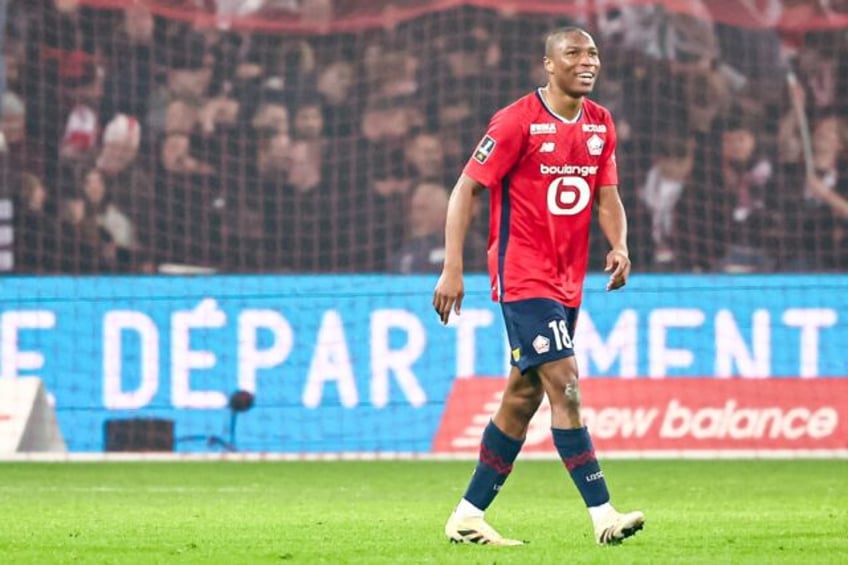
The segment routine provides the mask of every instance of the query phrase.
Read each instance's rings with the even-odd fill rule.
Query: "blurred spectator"
[[[70,108],[66,99],[67,88],[76,88],[94,60],[95,51],[93,25],[97,12],[94,8],[81,7],[77,0],[35,0],[30,7],[27,24],[23,97],[38,104],[38,112],[27,112],[27,136],[42,149],[36,164],[50,179],[56,175],[59,143],[62,138],[62,128]]]
[[[308,271],[325,270],[336,265],[331,259],[337,257],[341,226],[336,225],[332,215],[338,206],[339,192],[324,172],[331,170],[325,160],[332,150],[324,134],[324,120],[320,104],[316,102],[303,102],[294,112],[294,124],[292,138],[280,131],[274,133],[267,146],[264,164],[260,169],[263,177],[262,188],[265,204],[268,255],[283,269]],[[278,125],[287,129],[287,122]]]
[[[455,180],[455,171],[449,171],[446,165],[444,148],[438,136],[423,131],[414,136],[406,143],[404,153],[404,162],[406,166],[406,175],[414,181],[430,181],[448,185],[452,184]]]
[[[317,90],[323,102],[327,134],[334,137],[341,137],[350,136],[358,129],[360,110],[359,106],[361,99],[354,91],[355,82],[354,69],[350,63],[345,61],[336,61],[326,66],[319,74],[317,82]]]
[[[137,157],[141,139],[141,126],[136,118],[123,114],[118,114],[107,124],[102,137],[102,148],[97,159],[97,167],[106,174],[117,174],[131,166]]]
[[[121,258],[127,262],[136,246],[134,228],[130,220],[112,201],[110,193],[107,189],[102,172],[93,167],[84,175],[82,190],[86,206],[86,214],[94,218],[97,225],[108,233],[117,248]]]
[[[745,119],[745,113],[739,107],[731,113],[730,120],[722,136],[721,155],[721,179],[724,192],[722,198],[729,203],[730,215],[719,228],[721,232],[715,232],[715,238],[724,240],[725,252],[719,262],[719,268],[728,272],[761,272],[773,269],[775,260],[767,252],[765,237],[771,216],[770,211],[766,209],[766,196],[774,190],[773,181],[774,167],[771,159],[767,157],[759,146],[755,126]]]
[[[68,89],[68,97],[72,104],[72,108],[68,116],[64,133],[60,147],[60,158],[68,160],[82,160],[91,158],[97,150],[97,143],[100,132],[100,128],[98,112],[103,92],[103,71],[93,63],[88,63],[85,67],[84,75],[80,79],[80,84],[72,89]]]
[[[143,163],[139,161],[138,156],[142,135],[142,128],[136,118],[123,114],[118,114],[107,124],[102,136],[102,147],[96,162],[97,169],[101,172],[105,185],[111,187],[110,198],[117,208],[126,213],[130,221],[135,227],[135,243],[143,249],[151,249],[155,231],[154,216],[157,212],[154,185]]]
[[[838,117],[832,114],[824,114],[815,122],[811,133],[812,161],[808,166],[803,160],[786,164],[783,170],[785,191],[781,203],[786,226],[783,244],[787,269],[804,270],[846,268],[848,244],[846,233],[848,226],[848,163],[846,159],[843,126]]]
[[[418,96],[419,84],[416,78],[418,60],[406,51],[389,51],[377,46],[371,46],[366,50],[365,65],[369,86],[367,101],[362,123],[362,134],[368,140],[374,142],[401,138],[415,129],[424,125],[424,112]]]
[[[653,59],[665,59],[685,65],[705,60],[713,60],[717,54],[717,44],[711,16],[703,3],[699,0],[688,2],[688,13],[670,11],[660,4],[652,5],[628,5],[622,2],[610,2],[606,9],[600,12],[598,25],[601,36],[628,51],[639,53]]]
[[[140,4],[134,4],[123,11],[122,24],[112,52],[107,53],[106,77],[103,100],[101,118],[106,121],[116,114],[122,113],[143,118],[147,116],[153,76],[153,48],[154,20],[149,10]]]
[[[444,258],[444,225],[449,197],[447,189],[442,185],[431,182],[421,182],[415,186],[412,192],[407,220],[408,232],[404,244],[389,257],[387,265],[388,271],[402,274],[421,273],[440,273]],[[470,232],[467,237],[465,249],[464,269],[469,272],[483,271],[486,267],[486,242],[476,232]]]
[[[826,112],[835,106],[837,101],[837,73],[838,63],[835,57],[835,47],[840,43],[829,33],[812,33],[807,36],[807,41],[799,51],[794,65],[797,69],[799,79],[805,91],[806,109],[814,118],[823,112]]]
[[[252,127],[259,132],[270,132],[288,135],[290,131],[289,112],[287,106],[281,102],[273,101],[268,101],[259,107],[251,122]]]
[[[688,120],[688,128],[697,133],[705,135],[709,134],[717,117],[728,112],[731,101],[731,94],[727,79],[713,63],[708,61],[702,66],[686,67],[679,69],[675,79],[682,80]]]
[[[323,159],[324,155],[323,126],[323,120],[320,105],[312,103],[307,103],[298,108],[295,114],[294,141],[289,149],[288,182],[291,187],[300,192],[305,192],[315,189],[322,180]]]
[[[156,51],[161,64],[165,70],[165,82],[152,91],[148,102],[149,106],[147,121],[154,134],[166,129],[168,118],[185,109],[190,109],[193,113],[191,117],[192,121],[197,120],[197,115],[206,102],[206,97],[212,76],[212,67],[205,64],[204,58],[206,54],[205,39],[201,34],[187,30],[180,26],[172,25],[165,28],[160,39],[164,44],[163,48]]]
[[[115,257],[115,249],[107,232],[99,228],[95,218],[87,214],[84,199],[76,197],[66,200],[60,211],[61,225],[57,249],[57,272],[73,274],[87,274],[113,271]]]
[[[672,264],[675,259],[675,209],[691,173],[693,162],[693,141],[682,141],[667,137],[660,146],[654,165],[650,170],[641,191],[641,196],[651,215],[651,234],[653,242],[655,264],[662,266]]]
[[[213,218],[220,217],[214,203],[219,194],[213,175],[216,171],[214,165],[193,155],[192,137],[184,133],[171,133],[166,137],[161,149],[161,166],[157,180],[157,197],[167,204],[167,208],[158,211],[155,235],[158,260],[211,267],[224,260],[220,243],[220,224],[213,223]]]
[[[497,71],[502,55],[500,46],[485,27],[478,25],[471,29],[453,34],[441,40],[441,52],[437,60],[440,68],[429,70],[447,74],[446,80],[440,81],[432,88],[428,89],[428,125],[434,131],[439,131],[443,146],[443,152],[449,161],[458,164],[467,158],[468,148],[474,146],[492,114],[500,106]]]
[[[8,164],[11,169],[16,170],[22,169],[24,165],[24,154],[26,138],[26,130],[25,126],[26,112],[24,101],[15,93],[7,91],[2,96],[2,104],[0,108],[0,133],[2,144],[0,151],[8,154]]]
[[[295,139],[305,141],[320,141],[324,132],[324,120],[321,105],[316,102],[305,102],[300,104],[295,112],[294,127]]]
[[[14,227],[14,236],[15,270],[22,273],[34,273],[45,272],[49,263],[55,260],[57,251],[55,237],[56,219],[47,212],[47,201],[48,193],[40,179],[29,173],[21,173],[19,184],[20,188],[15,202]]]

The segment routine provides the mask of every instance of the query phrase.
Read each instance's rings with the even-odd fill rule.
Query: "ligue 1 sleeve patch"
[[[476,161],[482,164],[485,163],[495,148],[496,142],[490,135],[486,135],[482,140],[474,152],[473,157]]]

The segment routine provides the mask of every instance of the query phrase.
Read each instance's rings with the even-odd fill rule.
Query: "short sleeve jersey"
[[[580,305],[588,261],[589,231],[597,187],[619,184],[615,157],[616,135],[610,111],[585,97],[579,114],[572,122],[554,113],[538,89],[499,111],[492,117],[487,131],[464,168],[463,172],[490,190],[490,207],[488,263],[493,299],[508,302],[532,298],[550,298],[572,308]]]

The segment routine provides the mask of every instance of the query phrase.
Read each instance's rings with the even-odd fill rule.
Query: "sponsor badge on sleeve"
[[[481,140],[472,157],[481,164],[485,163],[491,154],[496,144],[496,142],[491,136],[487,135]]]

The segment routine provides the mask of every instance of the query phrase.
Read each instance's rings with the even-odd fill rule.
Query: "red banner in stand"
[[[597,451],[729,451],[848,450],[848,379],[830,378],[813,379],[787,378],[753,379],[671,378],[667,379],[587,379],[582,382],[584,423],[589,427]],[[497,407],[505,381],[494,378],[456,379],[433,446],[435,453],[459,453],[476,452],[482,431]],[[550,409],[544,403],[531,425],[523,452],[555,452],[550,435]]]
[[[505,16],[522,13],[546,14],[585,18],[605,9],[610,10],[631,7],[662,5],[667,12],[689,15],[697,19],[714,21],[736,26],[797,31],[820,29],[841,29],[848,25],[848,4],[842,1],[825,3],[815,0],[712,0],[708,2],[693,2],[689,0],[620,0],[614,4],[594,3],[577,0],[405,0],[388,3],[369,0],[337,0],[304,11],[297,2],[285,3],[242,2],[228,4],[224,11],[216,10],[217,4],[211,1],[201,3],[196,0],[81,0],[82,4],[99,8],[119,9],[141,4],[153,13],[167,18],[187,21],[197,26],[272,32],[302,32],[309,33],[352,32],[381,27],[393,27],[402,22],[436,12],[470,6],[495,10]]]

